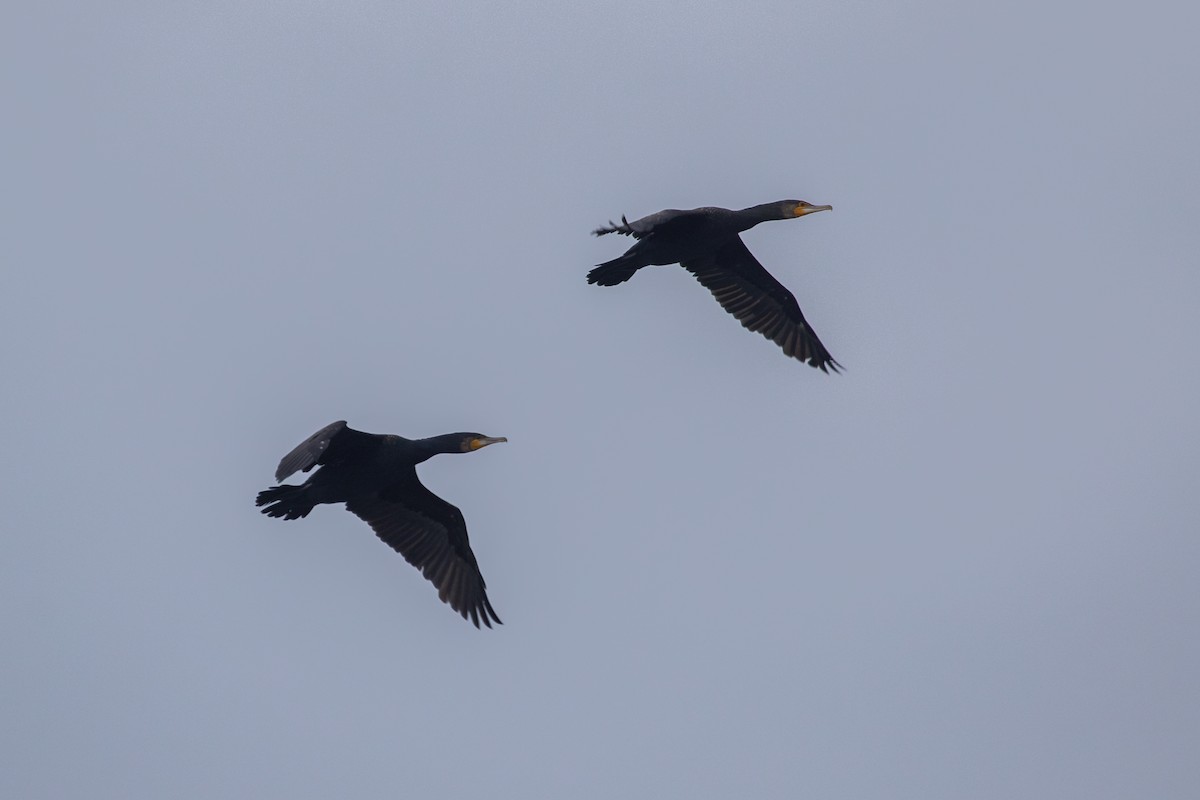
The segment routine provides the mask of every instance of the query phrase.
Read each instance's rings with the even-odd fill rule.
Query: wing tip
[[[473,624],[478,630],[485,626],[489,629],[493,628],[492,621],[501,626],[503,623],[496,613],[485,593],[480,601],[470,606],[464,606],[457,610],[462,617]]]
[[[823,361],[814,357],[808,363],[812,366],[819,369],[826,374],[841,374],[846,368],[830,356],[826,355]]]

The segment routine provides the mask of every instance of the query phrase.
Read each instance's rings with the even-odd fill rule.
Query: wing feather
[[[347,509],[365,521],[382,541],[398,552],[438,589],[439,598],[479,628],[481,620],[488,627],[501,622],[486,596],[486,586],[469,543],[465,521],[459,509],[438,497],[419,483],[415,476],[386,489],[375,496],[351,499],[346,505]]]
[[[794,357],[824,371],[840,372],[841,366],[829,353],[805,319],[793,295],[758,262],[739,237],[734,237],[714,252],[681,264],[711,292],[718,303],[750,330],[760,333],[781,347],[788,356]]]

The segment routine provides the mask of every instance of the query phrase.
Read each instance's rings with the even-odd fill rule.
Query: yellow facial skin
[[[821,211],[832,210],[832,205],[825,205],[817,206],[803,202],[797,205],[793,211],[794,216],[798,217]]]
[[[506,442],[508,441],[506,437],[480,437],[478,438],[471,439],[468,445],[470,451],[474,451],[495,443]]]

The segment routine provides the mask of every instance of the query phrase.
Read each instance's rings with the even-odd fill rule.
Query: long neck
[[[780,203],[772,203],[762,204],[731,212],[737,223],[737,230],[740,232],[748,230],[761,222],[780,219]]]
[[[438,454],[449,453],[461,453],[462,434],[451,433],[422,439],[412,440],[412,448],[417,458],[416,463],[420,463]]]

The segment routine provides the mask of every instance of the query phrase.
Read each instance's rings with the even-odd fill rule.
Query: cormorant
[[[316,504],[345,502],[347,510],[366,521],[382,541],[394,549],[437,587],[440,599],[478,627],[501,622],[487,597],[485,584],[469,544],[465,520],[459,509],[435,495],[420,482],[414,467],[437,454],[470,452],[507,439],[474,433],[455,433],[413,440],[394,435],[369,434],[349,428],[344,420],[322,428],[282,458],[274,476],[281,482],[300,469],[306,473],[318,464],[321,468],[301,485],[279,485],[258,493],[256,503],[266,515],[290,520],[307,516]]]
[[[767,272],[746,247],[739,234],[765,221],[789,219],[833,208],[829,205],[816,206],[804,201],[785,200],[738,210],[710,207],[687,210],[667,209],[629,223],[623,215],[621,225],[611,223],[592,232],[598,236],[614,233],[632,236],[638,241],[620,257],[601,264],[587,274],[588,283],[611,286],[628,280],[638,269],[651,265],[680,264],[708,288],[720,304],[749,330],[760,333],[780,346],[786,354],[827,372],[838,372],[842,366],[835,361],[806,321],[792,293]]]

